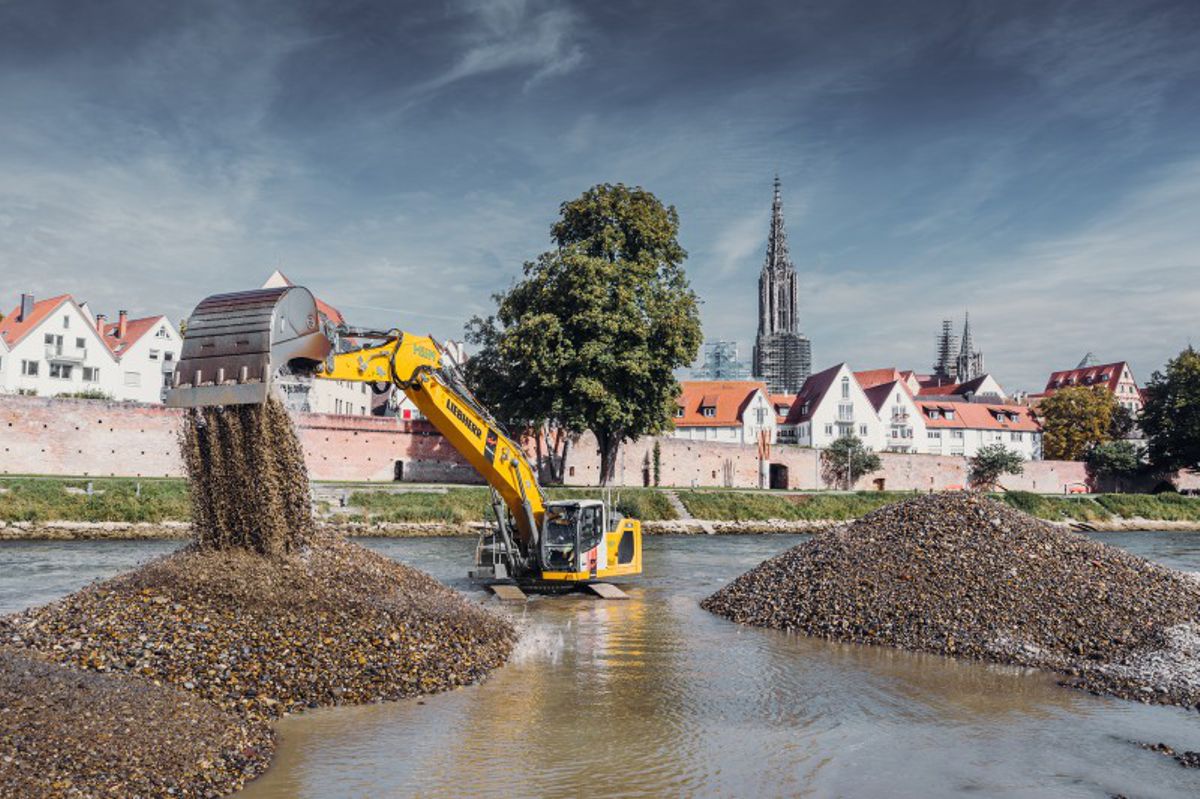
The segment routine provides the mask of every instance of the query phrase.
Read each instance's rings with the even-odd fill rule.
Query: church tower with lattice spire
[[[984,375],[984,360],[982,352],[975,350],[969,319],[969,311],[965,315],[963,332],[956,365],[956,377],[958,382],[963,383]]]
[[[776,176],[765,261],[759,279],[759,317],[757,335],[753,353],[753,375],[766,382],[771,393],[792,394],[797,392],[811,372],[811,344],[808,338],[802,335],[799,330],[797,275],[789,253],[784,222],[780,179]]]

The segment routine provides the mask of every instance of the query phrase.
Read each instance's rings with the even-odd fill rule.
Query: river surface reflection
[[[523,632],[512,660],[483,684],[420,700],[313,711],[280,722],[280,748],[269,771],[239,797],[679,796],[992,796],[1176,797],[1200,795],[1200,773],[1132,745],[1130,740],[1164,741],[1179,749],[1200,749],[1200,716],[1193,712],[1098,698],[1057,687],[1053,675],[877,648],[835,644],[735,625],[700,610],[698,600],[756,563],[798,542],[798,536],[654,537],[646,541],[646,575],[628,588],[629,602],[608,602],[585,597],[538,598],[510,610]],[[173,545],[129,542],[123,560],[94,544],[0,545],[0,612],[16,609],[49,597],[78,586],[47,576],[76,550],[82,566],[74,575],[106,576]],[[374,549],[429,572],[490,606],[503,607],[462,578],[475,542],[464,538],[363,541]],[[1200,534],[1136,534],[1095,536],[1178,568],[1200,572]],[[13,577],[13,565],[28,572],[28,580]]]

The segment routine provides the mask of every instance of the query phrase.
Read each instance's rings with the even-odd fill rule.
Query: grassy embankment
[[[186,483],[180,479],[92,479],[93,496],[85,495],[86,479],[0,478],[0,522],[30,521],[141,522],[187,521],[190,517]],[[858,517],[884,505],[912,495],[899,492],[781,494],[763,491],[677,490],[678,497],[693,517],[712,521],[823,520],[839,521]],[[1078,497],[1049,496],[1020,492],[997,495],[1000,500],[1040,518],[1055,521],[1101,522],[1123,518],[1200,523],[1200,499],[1170,494],[1157,495],[1113,494]],[[441,491],[408,491],[395,493],[350,488],[347,521],[466,523],[485,519],[488,514],[488,490],[482,487],[454,487]],[[628,488],[613,491],[619,509],[626,515],[646,521],[666,521],[678,518],[665,492],[653,489]],[[550,499],[599,496],[598,489],[551,489],[546,492]]]

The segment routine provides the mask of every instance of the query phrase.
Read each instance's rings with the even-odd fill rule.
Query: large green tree
[[[468,326],[468,339],[480,346],[480,364],[468,370],[468,379],[483,400],[497,409],[512,401],[516,421],[547,424],[571,432],[592,431],[599,446],[601,484],[607,484],[613,477],[621,443],[670,429],[679,388],[673,371],[694,361],[701,341],[698,303],[682,267],[687,254],[678,242],[679,214],[642,188],[601,183],[561,206],[559,220],[550,228],[554,249],[525,264],[523,279],[497,297],[497,313],[485,319],[474,318]]]
[[[1053,460],[1082,460],[1092,448],[1113,438],[1114,422],[1119,419],[1120,406],[1114,394],[1102,386],[1074,386],[1062,389],[1038,403],[1035,412],[1043,428],[1043,453],[1045,458]]]
[[[1141,418],[1141,427],[1149,439],[1149,458],[1154,466],[1165,471],[1175,471],[1182,468],[1200,471],[1200,353],[1190,346],[1167,364],[1165,372],[1155,372],[1145,389],[1145,401]]]
[[[1123,481],[1135,477],[1143,467],[1141,448],[1131,440],[1115,440],[1098,445],[1088,452],[1085,459],[1089,473],[1095,478],[1106,478],[1113,481],[1118,491],[1122,489]]]

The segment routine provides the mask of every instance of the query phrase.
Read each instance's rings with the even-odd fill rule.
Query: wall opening
[[[786,490],[789,486],[789,471],[787,465],[776,463],[772,463],[769,467],[769,487],[772,489],[782,489]]]
[[[404,466],[403,461],[399,460],[394,462],[394,469],[393,480],[397,482],[402,481],[403,479]]]

